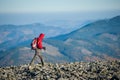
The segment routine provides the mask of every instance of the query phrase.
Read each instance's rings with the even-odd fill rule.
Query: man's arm
[[[45,50],[46,50],[46,47],[41,48]]]

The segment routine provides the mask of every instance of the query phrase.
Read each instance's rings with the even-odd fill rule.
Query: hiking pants
[[[43,67],[44,63],[42,57],[40,54],[41,53],[41,49],[37,49],[39,48],[35,49],[35,54],[33,58],[30,63],[30,65],[33,65],[34,61],[36,59],[37,55],[41,61]]]

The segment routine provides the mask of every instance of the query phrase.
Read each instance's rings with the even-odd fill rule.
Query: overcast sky
[[[114,10],[120,10],[120,0],[0,0],[0,13],[27,13],[29,12],[33,13],[48,12],[70,12],[74,11],[76,12],[80,11],[78,12],[87,11],[99,11]]]

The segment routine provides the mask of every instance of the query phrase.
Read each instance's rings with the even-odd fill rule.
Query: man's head
[[[44,38],[45,34],[41,33],[39,36],[40,38]]]

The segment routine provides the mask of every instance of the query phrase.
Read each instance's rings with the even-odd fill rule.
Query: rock
[[[43,67],[39,64],[34,65],[33,69],[30,70],[28,67],[28,65],[14,66],[6,67],[0,68],[0,80],[115,80],[113,79],[118,80],[120,80],[120,61],[97,61],[93,62],[79,62],[69,63],[59,64],[45,63],[45,66]]]

